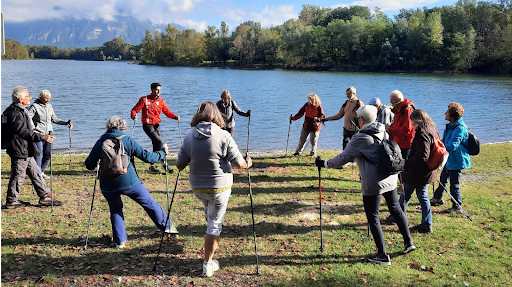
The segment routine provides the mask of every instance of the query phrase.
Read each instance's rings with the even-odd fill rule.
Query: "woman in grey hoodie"
[[[47,90],[42,90],[39,95],[39,97],[29,109],[29,114],[34,124],[34,131],[39,134],[43,135],[47,135],[53,132],[52,123],[63,125],[68,125],[71,130],[74,127],[70,120],[66,121],[58,118],[55,114],[54,110],[51,104],[49,103],[52,97],[51,93]],[[44,174],[44,172],[50,160],[51,156],[50,143],[44,141],[40,142],[35,142],[40,152],[40,155],[34,157],[41,170],[43,179],[48,179],[49,177]]]
[[[408,225],[407,219],[399,204],[396,190],[397,184],[397,174],[389,175],[379,173],[377,166],[371,162],[379,162],[379,156],[381,149],[380,142],[384,137],[389,138],[384,125],[375,121],[377,116],[377,107],[369,105],[357,109],[357,120],[360,127],[360,132],[356,133],[342,153],[329,160],[325,161],[317,159],[315,164],[319,167],[333,168],[340,167],[349,162],[355,160],[359,169],[361,177],[361,186],[363,197],[363,202],[366,215],[378,252],[368,257],[368,261],[379,264],[391,265],[391,261],[389,256],[386,252],[385,243],[379,218],[379,209],[382,195],[385,198],[389,211],[396,219],[397,224],[404,241],[404,254],[416,249],[412,242]],[[380,141],[375,140],[370,134],[374,134]]]
[[[203,266],[203,275],[210,277],[219,267],[219,262],[212,257],[218,245],[224,217],[231,192],[231,187],[233,183],[233,177],[230,166],[235,165],[242,169],[248,168],[253,164],[249,157],[244,159],[230,133],[222,129],[224,121],[220,112],[214,103],[207,101],[203,101],[194,115],[191,122],[192,129],[186,136],[179,152],[176,165],[180,172],[190,163],[190,171],[189,180],[196,197],[204,204],[204,213],[207,220],[207,229],[205,237],[205,252]]]

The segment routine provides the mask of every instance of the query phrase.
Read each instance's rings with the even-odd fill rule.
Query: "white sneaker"
[[[179,234],[179,232],[173,224],[171,227],[166,229],[164,232],[168,234]]]
[[[116,248],[121,249],[125,248],[125,244],[126,242],[126,241],[119,244],[116,243]]]
[[[214,272],[218,270],[220,266],[218,260],[214,259],[213,258],[211,262],[204,262],[203,260],[203,276],[209,277],[213,276]]]
[[[48,176],[43,173],[41,173],[41,177],[46,180],[46,179],[50,179],[50,176]]]

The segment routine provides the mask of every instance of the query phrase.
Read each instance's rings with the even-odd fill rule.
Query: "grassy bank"
[[[71,167],[67,156],[54,156],[53,189],[57,199],[64,201],[64,205],[53,209],[30,207],[12,210],[2,209],[2,286],[9,286],[130,286],[146,285],[271,286],[465,286],[512,286],[512,235],[512,144],[484,145],[481,155],[472,158],[474,167],[464,172],[462,187],[464,207],[472,217],[472,222],[462,215],[447,215],[439,212],[448,206],[433,207],[434,233],[412,235],[418,250],[406,255],[402,255],[403,243],[396,225],[383,225],[388,252],[392,259],[392,266],[376,266],[365,262],[366,257],[375,251],[373,239],[368,237],[357,169],[322,169],[323,205],[323,233],[324,251],[320,253],[320,235],[318,201],[318,172],[309,157],[291,158],[267,157],[255,158],[251,172],[260,274],[254,275],[256,268],[247,172],[235,170],[235,182],[217,254],[221,268],[212,278],[200,278],[205,227],[201,205],[189,189],[187,172],[179,180],[171,216],[181,234],[164,242],[157,272],[152,271],[160,241],[160,234],[142,208],[129,199],[124,200],[128,243],[125,249],[111,249],[111,228],[106,201],[97,190],[93,212],[88,249],[84,251],[85,239],[94,183],[94,172],[85,170],[82,163],[86,156],[73,156]],[[167,205],[165,176],[147,174],[147,164],[137,161],[140,177],[161,206]],[[5,204],[5,195],[10,173],[10,158],[2,153],[2,203]],[[420,223],[421,211],[414,195],[408,210],[409,226]],[[38,203],[27,179],[22,187],[21,200]],[[336,151],[319,151],[323,158],[335,156]],[[171,194],[176,180],[175,173],[168,178]],[[382,218],[388,214],[384,201],[381,207]]]

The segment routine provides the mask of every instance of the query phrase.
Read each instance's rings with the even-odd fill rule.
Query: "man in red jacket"
[[[137,114],[142,108],[142,119],[143,129],[150,139],[151,139],[153,147],[153,152],[155,152],[163,149],[163,143],[160,137],[160,124],[161,120],[160,115],[163,112],[168,117],[179,121],[180,117],[170,111],[163,98],[160,97],[161,87],[160,83],[151,83],[151,94],[140,98],[136,105],[131,109],[131,117],[135,122],[137,119]],[[152,163],[149,168],[149,171],[155,173],[161,173]],[[174,171],[170,168],[169,168],[168,172]]]
[[[393,136],[394,141],[397,143],[401,150],[403,158],[407,159],[415,135],[415,131],[410,118],[411,113],[415,110],[415,107],[411,100],[404,98],[403,94],[399,90],[395,90],[391,92],[390,101],[393,106],[392,112],[394,113],[394,124],[386,126],[386,131]]]

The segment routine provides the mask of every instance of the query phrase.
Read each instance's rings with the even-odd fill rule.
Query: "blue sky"
[[[369,7],[372,11],[376,6],[392,18],[402,8],[440,7],[446,5],[454,5],[457,0],[363,0],[359,1],[341,0],[308,0],[300,1],[278,0],[256,0],[250,1],[232,0],[98,0],[3,0],[1,8],[6,22],[21,22],[39,19],[67,19],[71,18],[92,19],[102,18],[107,20],[111,20],[120,15],[133,16],[141,20],[149,20],[156,24],[176,23],[187,28],[192,28],[201,32],[205,30],[208,25],[218,27],[223,20],[233,29],[240,23],[251,20],[256,22],[260,22],[263,27],[269,27],[279,25],[292,18],[297,18],[303,4],[309,4],[333,8],[343,6],[359,5]]]

